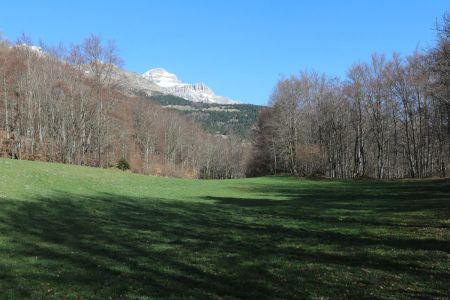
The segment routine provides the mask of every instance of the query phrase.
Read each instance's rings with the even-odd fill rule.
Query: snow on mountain
[[[114,83],[124,91],[131,95],[138,93],[143,93],[150,96],[154,94],[171,94],[193,102],[197,102],[217,104],[238,104],[238,101],[222,96],[215,95],[212,89],[204,83],[199,83],[191,84],[180,81],[175,74],[169,72],[162,68],[154,68],[142,74],[142,75],[113,66],[110,76]],[[40,46],[22,44],[18,44],[9,47],[15,47],[26,50],[41,56],[48,55]],[[83,66],[84,72],[87,76],[91,75],[88,65]]]
[[[211,88],[209,88],[205,83],[198,83],[192,84],[184,83],[178,79],[176,75],[169,72],[162,68],[157,68],[147,71],[141,76],[161,88],[163,92],[170,94],[195,102],[226,104],[235,104],[240,102],[225,97],[215,95]]]
[[[187,84],[183,84],[180,80],[179,81],[176,75],[168,72],[164,69],[162,68],[156,68],[148,71],[141,75],[146,79],[149,80],[161,87],[166,88],[170,88],[175,87],[184,86]]]

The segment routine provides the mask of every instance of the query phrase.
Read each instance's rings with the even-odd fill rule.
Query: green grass
[[[450,180],[395,181],[313,181],[279,177],[220,181],[206,180],[202,181],[151,177],[115,171],[55,164],[0,159],[0,298],[13,299],[69,298],[79,299],[222,298],[247,298],[262,299],[285,298],[447,298],[450,294]]]

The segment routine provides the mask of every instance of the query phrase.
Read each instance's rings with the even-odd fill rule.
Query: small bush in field
[[[123,171],[130,169],[130,166],[127,160],[123,158],[119,160],[117,164],[117,168]]]

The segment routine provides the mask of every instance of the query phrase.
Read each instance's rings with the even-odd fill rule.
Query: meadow
[[[233,180],[199,180],[153,177],[118,171],[48,163],[0,159],[0,299],[143,299],[164,298],[259,299],[292,298],[338,299],[347,298],[447,298],[450,294],[450,180],[444,179],[379,181],[369,180],[308,180],[289,177],[269,177]]]

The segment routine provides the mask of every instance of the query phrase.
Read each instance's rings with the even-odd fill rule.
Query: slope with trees
[[[406,58],[394,53],[389,60],[385,55],[374,54],[370,62],[352,65],[345,81],[312,72],[304,72],[279,81],[271,97],[271,108],[261,116],[253,135],[252,159],[248,163],[247,175],[272,174],[282,172],[302,176],[325,176],[335,178],[373,177],[378,178],[421,178],[435,176],[448,176],[450,165],[450,138],[449,47],[449,17],[447,13],[438,29],[438,42],[435,48],[425,52],[416,52]]]
[[[263,107],[258,105],[248,104],[216,104],[196,102],[189,101],[176,96],[165,94],[151,96],[150,100],[160,103],[163,107],[176,110],[202,125],[202,127],[210,133],[224,135],[236,135],[242,138],[247,138],[251,129],[256,122],[259,114]]]
[[[8,157],[102,167],[114,166],[122,158],[129,160],[132,171],[150,174],[212,178],[230,178],[243,176],[243,153],[245,146],[239,139],[232,136],[226,139],[209,134],[193,121],[175,112],[164,109],[159,105],[142,98],[127,96],[111,78],[113,70],[120,62],[114,43],[105,43],[94,34],[78,45],[74,45],[66,52],[63,47],[52,48],[44,46],[32,47],[29,38],[21,38],[14,45],[3,39],[0,46],[0,136],[1,154]]]

